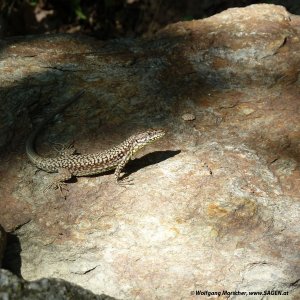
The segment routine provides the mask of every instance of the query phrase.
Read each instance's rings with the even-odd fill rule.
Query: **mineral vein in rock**
[[[65,152],[65,153],[53,158],[46,158],[37,154],[34,148],[35,140],[38,134],[45,125],[58,113],[64,110],[69,105],[82,96],[85,91],[81,91],[68,100],[67,102],[54,112],[39,125],[30,135],[26,143],[26,152],[31,162],[37,167],[47,172],[57,172],[59,173],[56,179],[49,187],[59,188],[61,190],[65,183],[63,182],[74,176],[85,176],[99,174],[109,170],[115,169],[114,175],[117,183],[120,183],[120,175],[122,170],[135,153],[149,144],[166,135],[163,129],[149,129],[131,136],[119,145],[105,151],[91,154],[76,155],[74,152]]]

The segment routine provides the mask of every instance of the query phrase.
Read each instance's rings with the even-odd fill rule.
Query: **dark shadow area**
[[[68,57],[66,52],[65,61],[60,62],[59,68],[54,65],[39,74],[30,75],[19,80],[12,86],[0,87],[0,104],[9,108],[3,110],[4,114],[14,112],[22,118],[13,117],[7,128],[3,125],[3,134],[6,138],[5,144],[24,154],[24,141],[26,137],[23,129],[29,126],[25,119],[22,125],[24,113],[32,106],[36,107],[31,112],[40,111],[42,106],[41,100],[49,95],[57,100],[69,89],[80,84],[84,79],[83,72],[96,73],[95,77],[100,76],[95,69],[87,70],[84,62],[85,56],[91,52],[96,57],[102,55],[108,61],[115,56],[111,51],[115,47],[119,50],[129,46],[126,42],[108,42],[104,44],[89,38],[83,38],[72,35],[63,35],[62,42],[69,43],[78,43],[77,47],[85,46],[82,55]],[[203,96],[203,101],[207,101],[206,96],[213,88],[229,88],[228,79],[219,68],[212,73],[211,68],[202,67],[206,64],[204,60],[197,62],[201,67],[197,70],[176,47],[181,44],[193,44],[184,35],[180,36],[163,36],[156,39],[136,42],[145,51],[140,55],[132,55],[132,63],[120,68],[112,63],[112,68],[116,73],[119,71],[128,73],[128,77],[132,75],[137,76],[142,76],[141,71],[147,72],[148,59],[159,57],[168,61],[166,66],[158,66],[157,69],[160,74],[160,79],[149,92],[153,98],[158,97],[166,99],[157,110],[162,113],[166,124],[177,111],[170,112],[169,106],[177,107],[175,103],[170,103],[176,94],[177,98],[195,97],[190,91],[199,90]],[[49,35],[41,35],[29,37],[30,43],[40,43],[49,42],[53,36]],[[9,46],[25,42],[22,37],[9,42]],[[71,71],[63,68],[64,64],[69,65],[75,63],[79,65]],[[3,160],[13,157],[10,151],[3,151]],[[163,51],[167,49],[173,49],[174,54],[171,58]],[[91,136],[77,142],[88,143],[90,139],[95,139],[91,131]],[[243,71],[231,76],[231,81],[235,76],[237,83]],[[102,100],[104,105],[110,109],[107,98]],[[135,168],[139,165],[135,160],[129,164]],[[87,86],[87,99],[96,96],[90,94]],[[101,84],[97,87],[91,85],[93,89],[97,88],[100,92],[102,88]],[[116,78],[122,83],[126,84],[124,78]],[[33,47],[33,52],[38,55],[39,51]],[[98,116],[104,120],[101,124],[105,124],[105,116]],[[3,121],[12,116],[4,115]],[[91,111],[97,107],[92,103]],[[117,126],[110,131],[118,130]],[[141,104],[140,111],[145,108]],[[63,37],[68,37],[65,42]],[[172,71],[174,76],[169,76]],[[200,100],[196,105],[201,105]],[[159,68],[165,68],[162,72]],[[180,68],[177,66],[180,61]],[[8,45],[3,45],[4,49]],[[62,126],[67,126],[64,122]],[[149,114],[148,118],[153,117]],[[84,126],[89,127],[88,123]]]
[[[0,87],[0,103],[3,107],[4,114],[13,112],[20,117],[4,115],[3,120],[11,118],[11,122],[5,122],[10,127],[3,126],[3,135],[6,139],[4,143],[24,154],[24,141],[27,137],[24,133],[24,128],[28,127],[28,120],[22,120],[24,113],[32,106],[36,106],[31,112],[39,111],[43,105],[40,101],[48,95],[58,99],[69,89],[80,84],[84,79],[83,72],[96,73],[95,78],[100,77],[93,68],[89,71],[83,68],[91,66],[84,63],[85,55],[95,54],[95,62],[99,54],[109,61],[115,55],[110,52],[114,47],[124,49],[129,45],[125,42],[109,42],[102,44],[97,41],[93,44],[93,39],[77,37],[73,35],[63,35],[68,37],[65,42],[62,38],[62,43],[78,43],[76,47],[86,46],[80,56],[65,55],[65,61],[59,61],[59,68],[52,64],[50,69],[45,67],[45,71],[38,74],[28,75],[17,81],[11,86]],[[116,73],[119,71],[128,73],[128,77],[132,75],[137,76],[142,76],[141,71],[147,72],[148,60],[158,57],[169,62],[164,66],[158,65],[157,69],[160,74],[160,79],[149,91],[154,98],[159,97],[166,100],[157,109],[163,116],[166,123],[177,113],[176,108],[170,112],[170,106],[176,107],[176,103],[170,103],[174,98],[175,93],[178,99],[190,97],[192,100],[194,96],[190,91],[199,90],[203,96],[203,102],[207,100],[206,94],[214,87],[219,89],[231,87],[226,85],[228,78],[218,69],[211,73],[211,68],[206,68],[204,59],[197,63],[202,67],[197,70],[187,59],[182,52],[177,49],[179,44],[193,44],[184,35],[180,36],[163,36],[156,39],[136,42],[144,52],[140,55],[132,55],[132,63],[120,68],[112,63],[111,69]],[[141,158],[133,161],[128,165],[135,169],[149,165],[148,157],[151,161],[151,153]],[[53,36],[49,35],[41,35],[29,37],[30,43],[38,43],[49,42]],[[4,151],[2,160],[13,158],[12,152]],[[22,37],[10,42],[9,46],[25,42]],[[64,64],[68,65],[76,64],[79,66],[71,70],[62,68]],[[90,136],[78,142],[83,143],[95,138],[92,131]],[[170,48],[175,54],[170,57],[163,51]],[[242,71],[230,76],[238,81]],[[126,83],[123,77],[111,80],[119,80],[121,85]],[[101,90],[103,85],[99,84],[99,86],[91,85],[93,89]],[[39,49],[32,47],[36,55],[40,54]],[[87,86],[87,99],[95,96],[89,93]],[[103,104],[107,106],[108,98],[103,99]],[[101,124],[105,124],[105,116],[98,116],[104,120]],[[91,111],[97,107],[92,103]],[[145,108],[141,104],[140,111]],[[118,130],[118,126],[110,131]],[[3,45],[4,50],[8,45]],[[199,100],[197,105],[202,105]],[[148,115],[149,120],[153,115]],[[180,69],[177,63],[180,62]],[[98,52],[93,52],[96,48]],[[174,76],[170,76],[171,71]],[[88,123],[84,126],[89,127]]]
[[[4,255],[3,260],[2,268],[10,271],[14,274],[22,278],[21,273],[21,264],[22,266],[21,257],[21,252],[22,250],[19,238],[18,239],[17,235],[11,233],[7,233],[7,244]]]

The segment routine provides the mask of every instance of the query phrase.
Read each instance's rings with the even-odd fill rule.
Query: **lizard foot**
[[[52,183],[47,186],[46,187],[43,192],[46,192],[53,189],[56,190],[58,189],[60,192],[63,197],[63,191],[67,191],[67,192],[69,191],[67,187],[67,184],[64,182],[57,181],[53,181]]]
[[[69,191],[66,186],[68,185],[63,181],[68,180],[69,180],[72,176],[71,172],[67,169],[62,168],[58,170],[58,174],[57,176],[51,184],[46,187],[45,191],[52,189],[59,189],[62,196],[63,196],[63,191]]]
[[[119,186],[126,187],[130,185],[134,185],[134,183],[133,179],[132,179],[128,177],[125,178],[121,180],[117,180],[117,183]]]

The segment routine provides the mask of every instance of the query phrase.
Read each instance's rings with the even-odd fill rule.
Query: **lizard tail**
[[[36,129],[30,134],[26,142],[26,152],[28,157],[32,163],[39,167],[40,163],[43,159],[41,156],[39,156],[35,150],[35,140],[38,134],[46,124],[52,120],[55,116],[56,115],[61,112],[72,103],[77,100],[85,93],[84,89],[73,96],[61,106],[40,123]]]

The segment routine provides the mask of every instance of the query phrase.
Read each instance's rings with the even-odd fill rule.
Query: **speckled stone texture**
[[[3,148],[0,183],[0,222],[7,231],[14,231],[20,242],[21,275],[28,281],[44,277],[58,277],[78,284],[98,294],[102,293],[122,299],[206,299],[209,292],[235,291],[248,292],[281,291],[280,300],[296,300],[299,294],[300,204],[299,182],[300,140],[299,98],[300,92],[300,17],[288,13],[283,7],[265,4],[231,9],[206,19],[169,25],[150,40],[121,40],[102,42],[90,38],[65,35],[38,36],[0,41],[0,104],[1,110],[0,143]],[[116,185],[112,172],[101,176],[83,177],[69,183],[65,200],[58,191],[42,192],[55,175],[36,170],[29,162],[24,152],[24,142],[36,117],[57,106],[80,89],[87,89],[84,97],[65,111],[39,136],[37,151],[46,156],[56,155],[50,143],[65,143],[75,138],[75,147],[82,153],[96,152],[116,145],[135,132],[148,127],[164,128],[168,133],[163,139],[145,149],[124,171],[135,183],[125,189]],[[248,295],[247,299],[275,299],[271,297]],[[190,295],[197,290],[203,292],[202,298]],[[189,122],[181,117],[185,114],[194,115]],[[241,299],[232,294],[229,299]],[[218,299],[227,299],[226,293]]]

